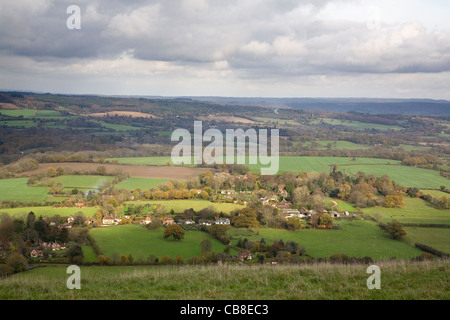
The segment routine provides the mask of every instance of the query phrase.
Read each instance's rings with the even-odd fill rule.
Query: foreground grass
[[[268,265],[246,266],[177,266],[151,267],[147,266],[135,267],[81,267],[81,290],[69,290],[65,287],[68,276],[65,267],[44,267],[18,274],[0,281],[0,299],[21,300],[35,299],[50,300],[98,299],[109,300],[139,300],[143,299],[162,300],[170,299],[175,300],[274,300],[304,300],[357,299],[370,300],[387,299],[410,300],[446,300],[450,298],[449,281],[449,262],[441,260],[429,262],[386,262],[378,264],[381,271],[381,290],[369,290],[365,284],[370,274],[366,273],[367,265],[339,265],[325,264],[292,266],[272,266]]]

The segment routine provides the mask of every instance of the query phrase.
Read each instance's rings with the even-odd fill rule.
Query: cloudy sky
[[[450,0],[380,0],[168,0],[154,1],[120,0],[0,0],[0,89],[27,90],[57,93],[184,96],[295,97],[366,97],[450,99]],[[71,4],[80,7],[80,29],[69,30],[66,23],[75,21],[67,9]]]

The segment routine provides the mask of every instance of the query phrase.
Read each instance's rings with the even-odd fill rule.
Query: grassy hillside
[[[220,267],[214,266],[195,267],[191,266],[143,267],[81,267],[81,290],[68,290],[66,286],[67,275],[65,267],[53,267],[39,268],[18,274],[0,281],[0,300],[13,299],[73,300],[77,299],[94,300],[100,299],[133,300],[149,299],[156,300],[207,300],[211,299],[222,300],[289,300],[329,299],[400,300],[448,300],[450,296],[448,289],[449,278],[448,261],[436,261],[432,262],[386,262],[378,264],[381,271],[381,290],[368,290],[366,283],[368,277],[366,265],[338,265],[328,264],[293,266],[224,266]]]

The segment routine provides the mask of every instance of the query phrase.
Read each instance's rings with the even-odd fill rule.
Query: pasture
[[[164,256],[168,256],[173,259],[179,254],[186,260],[194,256],[201,257],[200,243],[205,239],[210,239],[212,243],[212,248],[213,252],[223,252],[225,245],[213,238],[207,233],[199,231],[185,231],[185,239],[176,241],[171,238],[163,238],[164,229],[152,230],[148,230],[141,225],[129,224],[127,225],[91,229],[90,233],[95,240],[104,255],[110,256],[114,253],[121,255],[127,255],[131,254],[136,259],[141,256],[146,261],[148,256],[152,254],[160,259]]]
[[[104,300],[274,300],[356,300],[446,300],[450,298],[448,290],[448,261],[428,261],[424,262],[378,262],[382,275],[381,290],[368,290],[366,283],[368,277],[366,265],[348,265],[332,264],[304,265],[300,267],[293,265],[221,266],[163,266],[81,267],[81,290],[67,290],[66,283],[68,276],[66,266],[56,267],[41,267],[1,280],[0,293],[0,300],[96,300],[100,298]],[[168,315],[177,316],[179,309],[166,311]]]
[[[120,189],[133,190],[131,191],[138,189],[138,188],[142,190],[148,190],[156,187],[161,184],[165,183],[169,181],[168,179],[158,178],[137,178],[133,177],[122,181],[115,185],[115,189]]]
[[[247,230],[230,229],[228,234],[234,237],[233,242],[235,245],[239,238],[254,241],[260,241],[263,237],[267,244],[281,239],[285,242],[290,241],[296,242],[306,250],[306,254],[316,257],[328,257],[336,253],[340,253],[361,258],[369,255],[373,260],[385,260],[394,257],[401,259],[410,259],[421,254],[421,251],[402,239],[402,241],[392,240],[375,222],[359,220],[353,221],[343,220],[336,223],[343,229],[339,230],[301,229],[297,231],[290,231],[283,229],[261,228],[254,232]]]
[[[13,178],[9,179],[0,179],[0,201],[32,201],[41,202],[45,201],[49,194],[49,188],[43,187],[31,187],[27,185],[28,178]]]
[[[142,205],[146,205],[155,206],[159,205],[164,207],[168,213],[170,211],[173,209],[175,213],[180,213],[184,212],[184,210],[192,208],[196,212],[208,207],[212,207],[218,212],[229,213],[234,210],[243,208],[245,206],[241,205],[232,203],[214,203],[207,200],[149,200],[147,201],[130,201],[125,203],[125,205],[136,205],[134,206]]]
[[[389,222],[393,220],[396,220],[402,223],[422,223],[445,224],[450,224],[450,210],[438,209],[432,207],[427,201],[417,198],[404,197],[404,208],[398,208],[372,207],[362,209],[364,213],[374,216],[375,212],[382,215],[382,222]]]
[[[443,252],[450,254],[450,228],[435,228],[413,227],[403,227],[406,232],[405,241],[409,242],[411,245],[415,245],[415,243],[419,243],[427,245],[432,247]]]
[[[41,206],[36,207],[28,207],[10,208],[6,208],[0,209],[0,212],[4,212],[8,213],[12,216],[26,216],[30,211],[34,212],[36,217],[42,216],[45,217],[52,217],[56,215],[63,217],[68,217],[71,215],[75,215],[79,212],[83,212],[86,217],[93,217],[99,208],[95,207],[84,207],[80,208],[76,207],[61,207]]]
[[[339,166],[339,170],[350,174],[354,174],[360,171],[368,175],[372,174],[376,177],[380,177],[384,175],[388,175],[390,179],[394,181],[398,184],[405,187],[430,188],[439,188],[441,185],[450,186],[449,180],[441,176],[438,171],[431,170],[407,166],[381,165],[349,165],[345,166],[343,165]]]
[[[91,175],[63,175],[52,179],[57,183],[61,183],[65,188],[69,188],[71,189],[75,188],[82,189],[96,189],[102,186],[105,182],[113,180],[113,177],[109,176]]]

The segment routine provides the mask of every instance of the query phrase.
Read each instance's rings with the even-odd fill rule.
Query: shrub
[[[163,256],[161,260],[161,264],[166,265],[172,264],[173,263],[172,258],[171,258],[168,256]]]
[[[97,259],[100,264],[101,265],[105,265],[109,264],[109,257],[108,257],[104,255],[99,255],[97,258]]]
[[[21,254],[17,252],[14,252],[8,256],[6,260],[6,264],[10,269],[13,272],[19,272],[24,271],[27,265],[27,259]]]
[[[418,243],[415,243],[415,246],[420,249],[427,252],[437,256],[440,257],[449,257],[450,255],[436,249],[426,245]]]
[[[11,273],[11,268],[6,264],[0,264],[0,278],[3,277],[4,277]]]
[[[406,234],[407,233],[403,230],[402,225],[398,222],[394,220],[394,221],[388,223],[387,222],[385,231],[388,232],[392,239],[399,240],[403,239]]]

